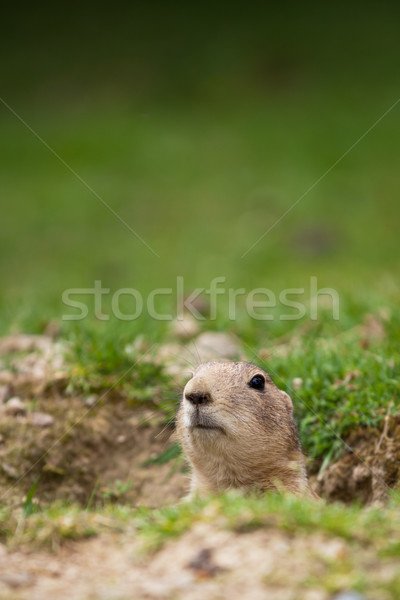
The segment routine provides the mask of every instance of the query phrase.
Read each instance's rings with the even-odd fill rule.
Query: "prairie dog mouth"
[[[188,425],[190,430],[207,430],[211,431],[212,430],[219,431],[225,433],[224,429],[212,418],[208,415],[201,414],[200,412],[196,412],[192,414]]]
[[[200,424],[192,425],[190,427],[193,431],[193,429],[214,430],[218,430],[223,433],[225,433],[225,432],[222,427],[217,425],[206,424],[198,423]]]

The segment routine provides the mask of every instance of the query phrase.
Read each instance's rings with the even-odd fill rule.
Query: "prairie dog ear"
[[[290,414],[293,414],[293,404],[291,399],[289,395],[285,392],[281,390],[282,397],[286,404],[288,410]]]

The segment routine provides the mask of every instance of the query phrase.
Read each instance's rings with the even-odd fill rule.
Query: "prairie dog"
[[[177,416],[177,436],[192,468],[191,488],[189,497],[214,493],[233,488],[263,490],[280,488],[297,494],[312,495],[306,474],[305,463],[293,415],[293,405],[289,396],[278,388],[264,370],[248,362],[208,362],[199,366],[184,388],[183,396]]]

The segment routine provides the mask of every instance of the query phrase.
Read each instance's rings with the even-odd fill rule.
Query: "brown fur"
[[[211,362],[200,365],[186,386],[177,416],[177,435],[192,467],[191,495],[214,493],[232,488],[268,490],[281,488],[297,494],[311,494],[305,469],[305,464],[293,415],[292,401],[286,393],[278,389],[266,372],[252,364],[243,362]],[[193,392],[209,393],[209,400],[196,407],[185,396]],[[265,390],[256,390],[247,385],[256,374],[262,374],[266,381]]]

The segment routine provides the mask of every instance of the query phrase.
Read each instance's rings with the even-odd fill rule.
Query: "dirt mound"
[[[0,339],[0,500],[19,501],[39,478],[35,499],[45,502],[61,499],[79,502],[83,506],[107,498],[154,506],[175,501],[184,494],[187,484],[185,475],[181,472],[183,461],[168,464],[164,461],[146,462],[162,453],[171,446],[171,429],[165,426],[165,414],[153,409],[151,401],[134,404],[111,388],[100,395],[71,395],[66,392],[69,370],[64,358],[65,344],[54,340],[49,336],[15,335]]]
[[[171,464],[143,464],[168,449],[171,444],[170,437],[171,433],[149,409],[133,409],[126,406],[123,400],[110,400],[104,405],[88,410],[82,398],[72,398],[49,394],[36,400],[35,413],[23,409],[23,400],[17,414],[3,412],[0,424],[0,487],[3,497],[26,494],[37,477],[40,478],[36,496],[41,501],[64,499],[76,501],[83,505],[107,497],[154,506],[175,501],[183,494],[186,487],[186,477],[176,468],[171,470]],[[52,418],[48,425],[40,425],[47,420],[33,420],[31,415],[45,415]]]
[[[347,502],[358,500],[364,503],[379,502],[386,499],[390,490],[397,487],[400,479],[400,414],[386,418],[380,429],[370,428],[358,429],[351,434],[347,441],[347,446],[353,450],[346,449],[341,457],[327,468],[317,477],[316,490],[319,495],[331,501],[337,500]]]

